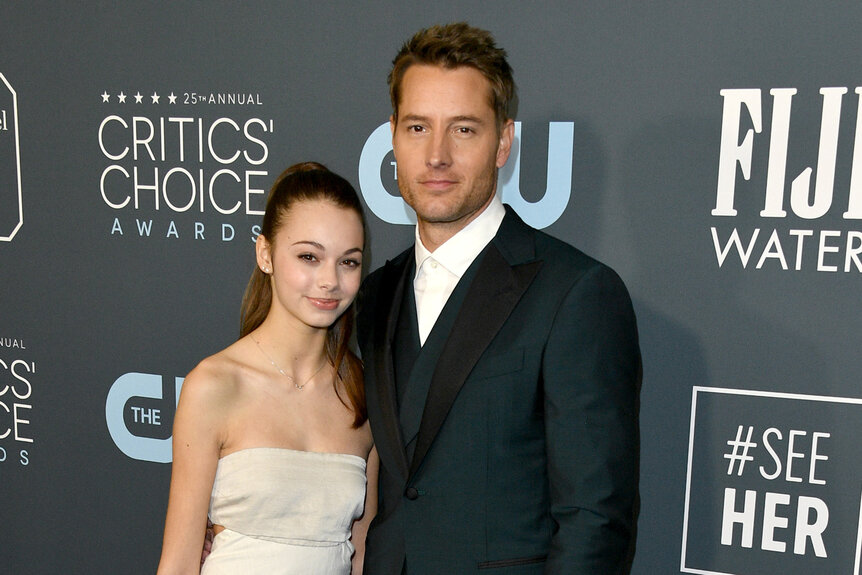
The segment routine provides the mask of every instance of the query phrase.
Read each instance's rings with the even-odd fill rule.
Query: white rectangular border
[[[21,178],[20,155],[19,128],[17,102],[17,94],[3,74],[0,72],[0,80],[8,89],[12,96],[13,110],[13,117],[15,125],[14,136],[15,158],[17,181],[18,203],[18,219],[16,227],[11,231],[9,235],[0,237],[0,241],[11,241],[23,225],[23,199]]]
[[[697,396],[698,392],[732,395],[741,395],[773,398],[848,404],[862,404],[862,399],[841,397],[812,395],[725,388],[694,386],[692,390],[692,398],[686,484],[680,569],[681,573],[688,573],[698,575],[737,575],[735,574],[704,570],[686,567],[686,549],[687,543],[690,490]],[[862,557],[862,502],[860,502],[860,513],[857,525],[857,541],[855,563],[852,575],[860,575],[860,557]]]

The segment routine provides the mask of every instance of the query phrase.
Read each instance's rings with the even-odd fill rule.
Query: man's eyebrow
[[[418,122],[427,121],[427,117],[416,114],[407,114],[400,117],[398,121],[405,121]]]
[[[450,123],[466,122],[480,124],[484,123],[480,117],[471,115],[458,115],[447,120]],[[418,122],[427,122],[429,117],[417,114],[406,114],[399,119],[399,121]]]
[[[467,122],[480,124],[484,123],[482,119],[478,117],[470,115],[461,115],[455,117],[451,119],[451,122]]]

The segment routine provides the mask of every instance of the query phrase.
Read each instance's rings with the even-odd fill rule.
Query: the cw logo
[[[11,241],[23,224],[23,216],[17,110],[17,95],[5,77],[0,72],[0,130],[0,241]]]
[[[521,122],[515,122],[515,138],[508,162],[499,172],[502,200],[512,206],[527,223],[539,229],[549,226],[561,216],[567,205],[571,194],[574,124],[570,122],[549,122],[547,188],[542,199],[534,203],[524,199],[520,191],[520,158]],[[382,220],[394,224],[413,224],[416,220],[414,211],[399,197],[391,195],[383,185],[380,175],[382,162],[392,149],[389,123],[384,123],[371,134],[364,145],[359,162],[359,183],[364,198],[371,211]]]
[[[170,435],[165,439],[138,436],[129,431],[124,415],[127,404],[131,404],[130,411],[133,422],[146,426],[161,426],[161,409],[145,406],[153,402],[148,400],[163,400],[163,378],[159,375],[136,373],[128,373],[119,377],[112,385],[107,396],[105,413],[108,430],[112,439],[119,449],[130,458],[161,463],[168,463],[172,461],[172,448]],[[174,380],[175,399],[171,408],[175,408],[184,379],[177,376]]]

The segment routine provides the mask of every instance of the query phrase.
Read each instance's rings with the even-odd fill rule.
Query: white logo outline
[[[17,190],[18,210],[18,223],[9,235],[0,235],[0,241],[12,242],[11,241],[23,225],[23,198],[21,181],[20,150],[18,123],[17,94],[3,74],[0,72],[0,79],[12,95],[12,101],[13,107],[12,112],[14,124],[14,134]]]

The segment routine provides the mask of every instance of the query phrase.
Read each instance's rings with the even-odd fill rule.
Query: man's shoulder
[[[381,293],[389,293],[394,290],[399,278],[404,271],[404,266],[409,264],[413,253],[413,247],[411,246],[381,266],[371,272],[363,281],[356,299],[356,306],[360,331],[361,333],[364,327],[368,327],[368,316],[375,313],[374,309],[377,303],[381,301]]]
[[[401,270],[403,266],[409,263],[409,258],[413,255],[414,250],[412,245],[406,249],[392,259],[386,261],[384,265],[377,268],[370,272],[367,277],[363,280],[362,289],[364,292],[373,287],[379,287],[381,283],[386,280],[387,276],[395,270]]]
[[[574,271],[596,268],[608,268],[608,266],[574,246],[544,231],[534,228],[521,220],[512,209],[507,208],[509,222],[501,230],[504,237],[500,238],[503,249],[510,253],[513,258],[533,258],[543,261],[543,268],[563,271],[567,270]]]
[[[580,268],[608,267],[607,265],[573,245],[541,230],[534,230],[536,241],[536,257],[546,260],[555,267],[561,267],[574,266]]]
[[[543,292],[547,290],[567,292],[576,285],[600,287],[617,293],[627,293],[627,289],[621,277],[612,267],[572,245],[541,230],[536,229],[525,223],[515,213],[507,228],[508,239],[501,242],[510,253],[519,252],[513,259],[520,259],[523,264],[532,261],[541,261],[541,267],[536,277],[535,287]],[[529,250],[516,246],[515,244],[529,244]]]

